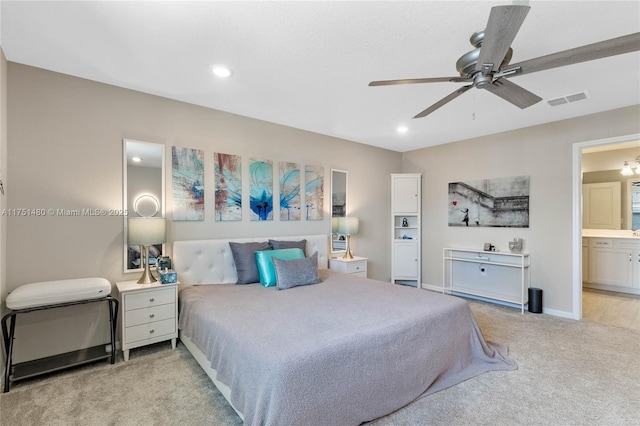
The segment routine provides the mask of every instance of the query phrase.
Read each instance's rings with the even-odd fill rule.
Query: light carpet
[[[640,425],[640,333],[633,330],[586,321],[574,321],[541,314],[520,314],[519,310],[473,301],[470,304],[487,340],[506,343],[519,367],[517,371],[489,372],[414,402],[392,414],[371,423],[376,426],[394,425]],[[237,425],[242,423],[182,344],[175,350],[166,342],[131,351],[130,362],[124,363],[120,355],[115,365],[102,362],[12,384],[11,392],[0,395],[0,425]]]

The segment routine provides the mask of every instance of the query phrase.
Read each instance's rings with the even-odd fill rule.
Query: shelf
[[[523,301],[518,297],[514,297],[488,291],[481,291],[474,289],[469,288],[459,285],[451,287],[447,287],[448,291],[456,293],[467,294],[480,297],[497,300],[511,303],[520,307],[521,303],[527,304],[528,300]]]
[[[71,367],[106,359],[111,357],[111,353],[106,351],[106,345],[101,345],[75,351],[34,360],[16,364],[14,364],[11,380],[16,381],[36,376],[42,374],[49,373]]]

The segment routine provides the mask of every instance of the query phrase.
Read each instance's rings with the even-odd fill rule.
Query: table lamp
[[[358,234],[359,230],[359,217],[340,217],[338,223],[338,233],[346,235],[346,250],[343,259],[353,259],[353,255],[351,251],[350,240],[351,235]]]
[[[165,218],[147,217],[132,217],[128,219],[128,245],[141,245],[141,260],[144,269],[141,277],[138,281],[139,284],[149,284],[158,281],[150,272],[149,265],[149,245],[162,244],[166,241],[166,223]]]

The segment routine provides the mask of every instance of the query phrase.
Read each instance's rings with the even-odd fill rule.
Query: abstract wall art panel
[[[173,220],[178,221],[200,221],[204,220],[204,151],[195,149],[172,146],[172,183],[173,205]]]
[[[279,178],[280,200],[279,208],[281,221],[287,221],[300,220],[301,216],[300,193],[300,165],[296,163],[279,162]]]
[[[324,182],[324,168],[321,166],[313,166],[307,165],[305,168],[305,220],[323,220],[324,214],[323,204],[324,192],[323,184]]]
[[[504,178],[486,179],[474,181],[449,183],[448,194],[448,226],[477,227],[504,227],[529,228],[529,176],[517,176]]]
[[[273,220],[273,167],[272,160],[250,159],[249,170],[250,210],[250,219],[253,221],[260,221]]]
[[[237,221],[242,219],[242,165],[241,156],[219,153],[214,153],[215,183],[215,221]]]

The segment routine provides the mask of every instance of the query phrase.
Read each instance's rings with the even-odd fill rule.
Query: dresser
[[[330,269],[347,274],[350,274],[367,278],[367,266],[368,260],[367,258],[354,256],[353,259],[335,258],[331,258],[329,261],[329,265]]]
[[[177,317],[177,303],[178,283],[170,284],[162,284],[158,282],[150,284],[139,284],[135,281],[116,282],[120,297],[122,315],[121,328],[122,332],[121,343],[125,362],[128,361],[130,349],[171,339],[172,348],[175,349],[178,335]]]

